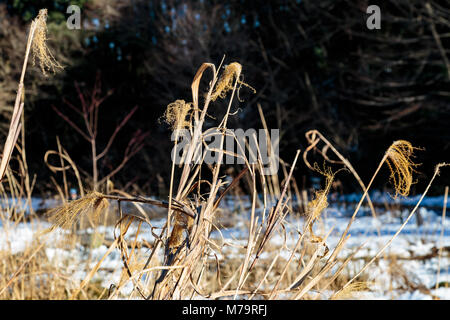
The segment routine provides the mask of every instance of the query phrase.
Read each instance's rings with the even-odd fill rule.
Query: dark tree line
[[[67,1],[9,1],[0,9],[1,111],[6,120],[20,65],[27,25],[37,8],[48,7],[50,44],[67,69],[47,80],[35,72],[32,77],[33,86],[29,89],[30,102],[26,107],[30,167],[45,179],[44,152],[55,148],[57,135],[74,160],[82,167],[89,167],[89,146],[53,111],[52,106],[69,113],[63,99],[77,104],[76,81],[87,90],[93,87],[97,73],[101,76],[102,92],[113,92],[103,103],[100,113],[103,131],[98,134],[99,143],[105,143],[121,119],[137,105],[138,109],[116,140],[116,145],[102,161],[102,170],[107,171],[121,158],[130,136],[137,129],[149,132],[144,148],[133,158],[116,179],[118,184],[138,186],[146,191],[161,192],[161,181],[168,181],[171,144],[169,128],[158,122],[167,105],[177,99],[190,100],[190,84],[197,68],[206,61],[218,64],[225,54],[225,63],[237,61],[243,65],[244,80],[257,90],[256,94],[243,88],[240,93],[245,102],[234,105],[243,111],[231,120],[234,127],[262,128],[256,105],[261,104],[270,128],[281,128],[280,152],[283,160],[291,161],[297,148],[306,148],[305,131],[318,128],[353,164],[364,180],[368,180],[387,147],[396,139],[406,139],[427,151],[417,153],[424,183],[438,162],[448,160],[450,142],[450,5],[449,1],[389,0],[381,2],[381,30],[368,30],[366,25],[368,1],[341,0],[207,1],[144,0],[128,1],[77,1],[82,9],[82,30],[68,30],[65,25]],[[301,165],[296,173],[299,178],[312,174]],[[219,114],[222,106],[218,102],[216,109]]]

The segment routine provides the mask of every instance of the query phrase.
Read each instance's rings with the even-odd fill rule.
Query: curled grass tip
[[[437,173],[438,176],[440,173],[440,168],[444,167],[445,166],[450,166],[450,163],[438,163],[440,164],[436,165],[435,170]]]
[[[403,140],[398,140],[391,145],[387,152],[387,158],[386,162],[390,171],[390,180],[395,189],[395,193],[394,198],[396,198],[400,195],[406,197],[409,195],[411,186],[415,183],[413,180],[413,173],[417,172],[414,168],[419,165],[412,161],[414,150],[420,148],[413,147],[410,142]]]

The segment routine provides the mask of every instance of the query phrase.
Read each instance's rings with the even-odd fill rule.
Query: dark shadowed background
[[[71,1],[9,0],[0,2],[0,127],[3,139],[7,130],[20,74],[29,24],[41,8],[48,8],[49,47],[66,70],[45,78],[36,67],[30,68],[25,84],[27,97],[25,107],[27,154],[31,174],[37,174],[37,190],[54,190],[48,177],[51,173],[44,161],[46,150],[57,150],[56,136],[83,173],[89,174],[91,164],[89,143],[60,116],[65,116],[81,128],[84,123],[73,107],[81,107],[80,93],[84,93],[85,103],[100,102],[97,140],[102,149],[122,120],[137,106],[137,110],[119,132],[107,155],[99,161],[100,177],[120,164],[130,142],[142,139],[143,146],[112,179],[116,185],[131,192],[143,192],[166,197],[170,171],[170,128],[158,121],[168,104],[177,99],[191,100],[190,85],[195,72],[204,61],[219,64],[225,54],[225,64],[237,61],[243,65],[244,81],[256,89],[256,93],[243,87],[239,94],[244,102],[235,101],[233,108],[243,110],[229,121],[232,128],[262,128],[257,105],[262,106],[269,128],[280,128],[280,157],[291,163],[298,147],[303,151],[306,146],[305,131],[317,128],[352,163],[365,182],[369,180],[385,151],[394,140],[404,139],[425,150],[417,152],[416,162],[422,163],[414,192],[422,192],[437,163],[450,160],[450,2],[414,0],[379,1],[381,12],[381,30],[369,30],[366,26],[368,0],[276,0],[272,1],[228,0],[217,1],[87,0]],[[78,5],[81,9],[81,30],[69,30],[66,25],[68,4]],[[294,174],[302,187],[310,186],[312,173],[301,163]],[[349,174],[341,174],[347,193],[358,189],[358,185]],[[441,179],[433,185],[432,193],[441,194],[448,179]],[[214,104],[214,112],[224,112],[224,101]],[[376,179],[377,188],[385,188],[385,179]]]

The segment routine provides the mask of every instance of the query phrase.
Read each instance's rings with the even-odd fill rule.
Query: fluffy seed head
[[[399,195],[406,197],[409,193],[411,185],[414,183],[413,178],[413,173],[417,171],[414,168],[420,164],[415,164],[412,160],[414,149],[419,149],[412,146],[410,142],[403,140],[398,140],[391,145],[387,152],[388,156],[386,162],[390,171],[390,179],[395,189],[394,199]]]
[[[229,91],[233,89],[235,80],[239,84],[238,91],[243,85],[249,88],[254,92],[257,91],[249,85],[240,80],[241,73],[242,67],[239,63],[233,62],[226,66],[225,69],[216,85],[214,91],[211,96],[211,100],[214,101],[219,97],[223,99]]]
[[[322,171],[315,162],[314,169],[320,173],[325,176],[326,179],[325,188],[321,190],[316,191],[314,199],[309,202],[307,206],[307,214],[313,221],[319,218],[322,212],[328,205],[327,197],[331,187],[334,177],[334,175],[330,168],[326,168]]]
[[[46,77],[47,71],[51,71],[55,73],[57,69],[62,69],[63,67],[58,63],[49,49],[46,44],[47,39],[47,26],[46,22],[47,18],[47,9],[41,9],[37,17],[32,24],[32,29],[35,28],[34,35],[32,41],[33,65],[37,64],[36,63],[36,56],[39,60],[39,65],[42,72]]]
[[[93,219],[94,221],[97,220],[101,213],[109,206],[109,202],[105,199],[101,193],[93,192],[80,199],[75,200],[68,203],[61,207],[53,209],[48,212],[49,218],[53,225],[53,228],[58,227],[65,228],[69,228],[73,226],[77,219],[80,215],[84,214]]]
[[[171,126],[172,130],[177,130],[185,128],[190,126],[190,121],[186,120],[187,115],[192,108],[192,103],[187,103],[183,100],[177,100],[168,105],[163,117],[164,121]]]

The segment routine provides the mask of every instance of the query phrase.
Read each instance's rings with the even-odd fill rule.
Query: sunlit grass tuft
[[[64,69],[56,60],[54,56],[48,47],[46,43],[48,39],[47,36],[47,9],[41,9],[37,17],[33,22],[34,26],[35,26],[34,37],[32,41],[33,61],[33,65],[35,65],[37,57],[39,60],[39,65],[41,70],[44,75],[47,75],[47,71],[51,71],[54,73],[59,69]],[[32,27],[33,30],[33,24]]]
[[[420,164],[415,164],[412,160],[414,150],[419,148],[414,148],[410,142],[403,140],[398,140],[393,143],[388,150],[386,162],[390,170],[390,178],[395,188],[395,193],[394,198],[400,195],[405,197],[409,195],[410,189],[413,183],[413,175],[415,168]]]

